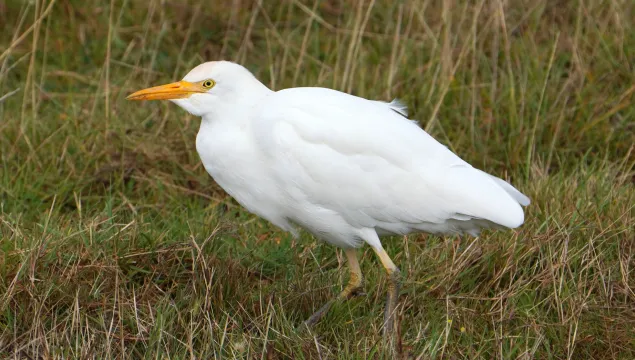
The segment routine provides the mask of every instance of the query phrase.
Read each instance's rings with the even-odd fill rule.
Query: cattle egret
[[[247,210],[296,235],[296,226],[302,227],[321,240],[344,249],[350,267],[350,280],[342,292],[314,313],[305,323],[310,326],[320,320],[335,301],[346,300],[362,291],[362,277],[356,249],[367,243],[371,246],[390,276],[384,317],[384,336],[392,336],[395,328],[394,314],[396,309],[400,284],[399,270],[382,246],[379,236],[423,232],[439,234],[470,234],[476,236],[483,227],[516,228],[525,221],[522,207],[531,203],[528,198],[508,183],[473,167],[437,141],[407,117],[407,108],[398,101],[386,102],[370,100],[326,88],[308,87],[271,91],[242,66],[228,61],[206,62],[192,69],[181,81],[138,91],[127,97],[131,100],[169,100],[202,120],[196,140],[196,149],[206,170],[223,189]]]

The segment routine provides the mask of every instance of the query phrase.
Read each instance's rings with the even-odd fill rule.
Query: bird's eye
[[[209,79],[210,80],[205,80],[202,84],[203,87],[206,88],[210,88],[214,86],[215,82],[213,80]]]

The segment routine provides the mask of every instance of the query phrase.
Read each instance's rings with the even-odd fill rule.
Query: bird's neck
[[[203,122],[212,123],[227,121],[231,121],[236,124],[248,120],[248,115],[252,108],[260,103],[266,97],[274,92],[254,78],[249,84],[244,84],[234,89],[221,92],[224,97],[217,98],[212,108],[213,110],[201,117]]]

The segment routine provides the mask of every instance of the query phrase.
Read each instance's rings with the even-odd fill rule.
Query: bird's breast
[[[250,184],[249,180],[257,176],[260,169],[255,158],[257,156],[250,145],[246,135],[239,128],[235,129],[225,126],[211,126],[203,122],[196,139],[196,145],[197,151],[206,170],[225,190],[247,186]]]
[[[202,123],[196,141],[197,152],[206,170],[212,177],[227,193],[248,210],[267,219],[272,219],[279,207],[280,197],[278,193],[278,188],[268,175],[266,161],[263,156],[255,147],[254,143],[250,138],[249,132],[239,126],[217,126],[222,124],[208,124]]]

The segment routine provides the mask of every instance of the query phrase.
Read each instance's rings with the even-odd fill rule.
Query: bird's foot
[[[318,321],[322,319],[336,300],[337,299],[331,299],[309,317],[304,323],[307,327],[311,327],[317,323]]]
[[[326,314],[335,302],[339,302],[353,298],[366,295],[363,290],[361,279],[353,279],[347,286],[336,298],[330,300],[308,318],[304,323],[307,327],[311,327],[321,320]]]

